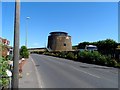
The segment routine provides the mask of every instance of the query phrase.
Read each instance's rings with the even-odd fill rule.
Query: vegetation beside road
[[[9,83],[9,78],[6,72],[6,71],[10,69],[9,65],[8,64],[8,59],[3,57],[0,57],[0,87],[3,88],[3,87],[7,88]]]
[[[104,55],[106,55],[112,58],[118,59],[119,58],[118,54],[118,50],[115,49],[120,45],[120,43],[118,43],[115,41],[111,39],[105,39],[107,40],[102,40],[95,42],[82,42],[80,43],[76,46],[74,46],[78,48],[76,49],[84,49],[86,45],[94,45],[98,47],[98,52]],[[116,55],[115,56],[115,54],[116,54]]]
[[[13,56],[14,55],[6,55],[6,54],[5,51],[4,50],[8,47],[3,45],[2,46],[0,50],[1,50],[2,53],[1,53],[0,62],[0,89],[3,88],[10,88],[8,87],[10,83],[9,84],[10,80],[8,76],[6,71],[9,70],[11,70],[10,66],[8,62],[10,61],[8,60],[12,60]],[[20,57],[23,58],[29,58],[29,53],[26,46],[21,46],[20,53]],[[5,52],[2,52],[2,51],[3,50]],[[4,53],[5,53],[4,55],[3,53]]]
[[[77,44],[79,45],[73,46],[73,49],[76,51],[68,51],[64,52],[66,51],[58,52],[46,52],[48,51],[44,52],[31,52],[33,53],[42,54],[49,55],[57,57],[64,58],[72,60],[81,62],[94,64],[106,66],[113,67],[120,67],[120,57],[119,59],[120,53],[120,44],[115,41],[111,39],[105,39],[107,40],[103,40],[95,42],[84,42]],[[85,49],[86,44],[87,45],[94,45],[98,47],[98,51],[87,51],[85,50],[81,51],[78,49]]]
[[[111,57],[104,55],[101,54],[97,51],[92,51],[94,52],[88,51],[80,51],[78,52],[51,52],[53,53],[47,52],[43,54],[48,55],[58,57],[67,59],[81,62],[86,63],[94,64],[99,65],[113,67],[120,67],[119,61],[118,63],[115,59],[112,59]]]
[[[7,88],[9,84],[9,78],[6,71],[9,70],[10,70],[10,65],[9,67],[8,60],[11,58],[7,55],[8,49],[7,45],[1,44],[0,45],[0,89],[3,88]]]

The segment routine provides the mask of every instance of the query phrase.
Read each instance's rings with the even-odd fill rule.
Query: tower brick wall
[[[70,37],[67,33],[63,32],[51,32],[50,34],[52,35],[48,36],[48,46],[47,47],[51,49],[53,51],[72,51],[72,46],[71,39],[71,35]]]

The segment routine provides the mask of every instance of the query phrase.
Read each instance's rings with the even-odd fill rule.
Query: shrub
[[[82,51],[78,53],[78,60],[84,62],[88,63],[92,63],[92,60],[94,60],[94,58],[93,54],[89,51]]]
[[[89,51],[81,51],[83,52],[79,52],[78,55],[78,59],[82,61],[83,62],[88,63],[92,63],[102,65],[106,65],[107,64],[107,60],[106,56],[102,55],[98,52],[96,51],[91,51],[93,52]],[[109,58],[108,57],[108,59],[109,59]]]
[[[74,55],[74,60],[78,61],[77,60],[77,54]]]
[[[66,58],[69,59],[74,59],[74,57],[75,57],[73,52],[69,52],[66,54]]]
[[[39,54],[43,54],[44,52],[43,51],[39,51]]]
[[[98,64],[101,65],[107,65],[107,60],[105,56],[104,55],[100,55],[102,56],[98,57],[99,61],[98,59]]]
[[[42,53],[45,55],[49,55],[51,53],[47,52]]]
[[[116,67],[120,68],[120,63],[117,63]]]
[[[29,53],[26,46],[21,46],[20,53],[20,57],[23,58],[29,58]]]
[[[0,86],[7,88],[6,87],[8,86],[9,82],[9,78],[2,78],[2,75],[4,77],[8,77],[6,71],[8,69],[9,69],[8,61],[4,58],[2,57],[0,57]]]
[[[115,60],[111,60],[109,61],[108,62],[108,66],[113,67],[117,66],[117,62]]]
[[[85,52],[83,50],[82,52],[78,52],[77,59],[79,61],[83,61]]]
[[[62,58],[66,58],[66,53],[64,52],[59,52],[58,56]]]

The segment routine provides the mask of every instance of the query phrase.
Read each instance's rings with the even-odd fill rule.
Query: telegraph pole
[[[12,90],[15,89],[17,89],[19,84],[19,35],[20,21],[20,0],[15,0],[15,12],[14,25],[14,45],[13,58],[13,72],[12,85]]]

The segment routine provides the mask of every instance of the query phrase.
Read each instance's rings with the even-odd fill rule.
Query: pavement
[[[29,60],[28,58],[23,66],[23,71],[22,78],[19,78],[19,88],[39,88],[39,84],[37,76],[37,75],[36,71],[37,73],[34,63],[30,57]]]

